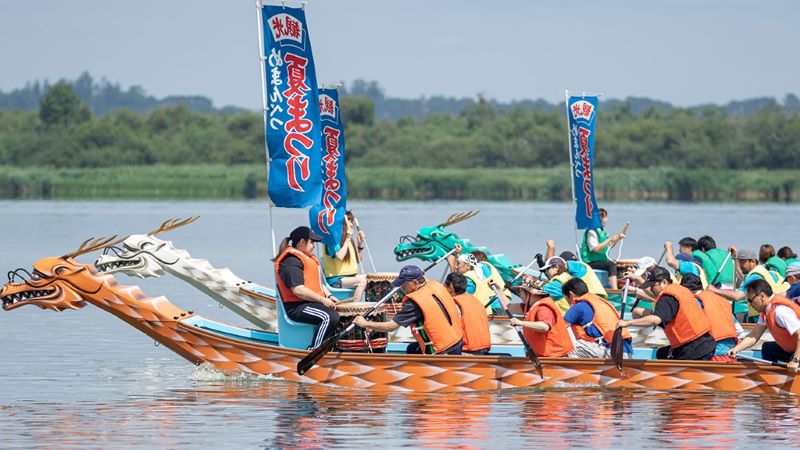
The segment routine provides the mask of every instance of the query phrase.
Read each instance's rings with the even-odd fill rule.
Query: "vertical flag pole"
[[[571,131],[569,125],[569,99],[570,95],[569,90],[565,90],[565,106],[568,122],[567,130],[568,132],[568,152],[570,163],[570,176],[572,196],[573,211],[577,208],[576,200],[574,178],[573,172],[575,170],[572,156]],[[574,237],[575,241],[576,255],[580,262],[581,258],[581,253],[578,241],[578,236],[577,221],[574,226]]]
[[[264,47],[264,35],[262,15],[262,9],[263,5],[262,0],[256,0],[258,33],[259,39],[259,61],[261,81],[262,105],[262,112],[264,123],[266,160],[266,175],[267,183],[269,183],[269,174],[270,158],[269,151],[267,147],[266,133],[268,128],[267,117],[268,108],[266,90],[266,72],[265,65],[266,59]],[[276,240],[273,222],[273,212],[274,204],[269,195],[269,191],[267,188],[267,196],[269,203],[269,216],[271,239],[273,259],[277,257]]]

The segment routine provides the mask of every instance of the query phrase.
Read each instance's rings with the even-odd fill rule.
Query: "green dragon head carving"
[[[515,277],[513,269],[521,266],[512,262],[502,254],[491,254],[488,248],[475,246],[467,239],[462,239],[454,232],[447,230],[446,227],[465,220],[477,215],[479,211],[475,210],[464,213],[453,214],[445,222],[435,226],[420,228],[415,236],[408,235],[400,237],[400,243],[395,247],[394,252],[397,261],[401,262],[415,258],[430,262],[435,261],[454,248],[456,244],[460,244],[463,248],[462,252],[467,253],[478,251],[483,252],[491,264],[495,266],[503,278],[507,281]]]

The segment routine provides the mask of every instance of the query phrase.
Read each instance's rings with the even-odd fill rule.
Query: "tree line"
[[[122,109],[97,116],[68,83],[59,83],[49,87],[39,100],[38,111],[0,110],[0,166],[109,167],[125,165],[248,164],[265,162],[263,119],[259,113],[242,111],[223,114],[198,112],[183,104],[163,106],[144,114]],[[346,132],[348,167],[423,167],[433,169],[460,168],[549,168],[568,165],[567,132],[563,109],[500,108],[484,98],[463,105],[457,114],[431,114],[419,119],[407,115],[396,120],[377,120],[375,102],[368,97],[348,95],[342,101]],[[600,111],[596,139],[596,167],[639,168],[668,167],[680,169],[795,169],[800,167],[800,112],[788,114],[785,108],[773,101],[750,115],[733,114],[722,108],[651,108],[637,115],[627,106]]]

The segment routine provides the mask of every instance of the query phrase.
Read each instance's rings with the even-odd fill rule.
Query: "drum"
[[[367,282],[367,286],[365,290],[365,302],[378,302],[387,294],[392,290],[391,282],[398,277],[398,273],[385,272],[379,273],[370,273],[366,274]],[[396,303],[398,308],[405,295],[402,290],[398,290],[386,304],[388,309],[393,311],[395,309],[393,304]]]
[[[361,327],[356,326],[336,342],[336,349],[340,351],[355,352],[363,352],[385,353],[388,342],[388,332],[373,331],[369,332]],[[376,304],[373,302],[363,302],[359,303],[351,303],[337,304],[336,308],[340,317],[340,321],[336,331],[337,334],[347,328],[356,316],[362,315],[372,308]],[[382,305],[365,318],[368,320],[376,322],[387,322],[387,316],[386,309]]]

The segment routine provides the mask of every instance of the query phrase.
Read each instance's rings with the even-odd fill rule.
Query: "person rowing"
[[[776,255],[776,251],[773,245],[769,244],[762,244],[759,250],[759,263],[765,266],[769,271],[773,271],[777,273],[782,277],[785,277],[786,263],[784,260]]]
[[[711,327],[710,332],[716,343],[713,360],[727,360],[729,350],[735,346],[738,341],[738,336],[745,332],[734,316],[729,301],[723,297],[711,291],[703,289],[700,277],[694,274],[685,274],[681,280],[680,284],[692,292],[700,305]]]
[[[463,338],[462,352],[468,354],[488,354],[491,348],[491,336],[488,317],[485,313],[484,305],[472,295],[466,292],[467,279],[462,274],[450,273],[446,277],[444,286],[455,302],[460,312]]]
[[[704,290],[707,284],[706,274],[702,266],[702,261],[691,254],[697,249],[697,242],[692,237],[685,237],[679,241],[679,253],[673,256],[673,247],[672,242],[668,241],[664,244],[667,265],[675,270],[676,277],[679,283],[683,275],[690,274],[696,275],[702,280]]]
[[[594,269],[604,270],[608,272],[608,279],[610,287],[615,289],[618,287],[617,282],[617,271],[616,262],[609,257],[609,251],[616,243],[625,238],[625,235],[621,233],[609,236],[605,229],[608,221],[608,212],[603,208],[599,208],[602,226],[599,228],[586,230],[584,234],[581,249],[581,260]]]
[[[489,281],[495,278],[490,267],[479,262],[476,256],[470,253],[462,253],[463,247],[459,244],[454,244],[455,252],[447,258],[451,272],[464,275],[467,279],[467,285],[466,292],[476,297],[482,304],[486,306],[486,314],[493,314],[493,310],[500,307],[494,292],[489,286]],[[502,286],[502,279],[494,279],[495,283]]]
[[[521,309],[526,319],[511,318],[510,323],[514,326],[523,326],[523,336],[536,354],[541,357],[570,357],[575,348],[569,330],[557,304],[543,291],[539,282],[530,276],[523,276],[520,285],[511,288],[511,291],[522,299]]]
[[[788,246],[784,246],[779,249],[777,253],[777,256],[784,260],[787,266],[791,264],[796,262],[800,262],[798,259],[798,255]]]
[[[763,279],[756,279],[747,284],[746,291],[747,302],[759,313],[759,319],[754,329],[745,338],[729,351],[730,356],[735,357],[741,351],[752,347],[761,337],[765,331],[769,330],[775,342],[764,342],[761,349],[762,357],[767,360],[788,362],[787,367],[789,372],[796,373],[800,364],[800,311],[800,307],[796,303],[781,295],[774,293],[769,282]]]
[[[401,287],[405,294],[400,311],[388,322],[372,322],[358,315],[352,323],[363,328],[387,332],[393,332],[401,326],[409,326],[416,342],[409,344],[406,350],[408,354],[443,354],[458,355],[462,354],[463,336],[459,311],[456,303],[446,289],[438,281],[425,279],[424,271],[415,265],[407,265],[401,269],[398,276],[391,284],[393,288]]]
[[[316,325],[316,330],[309,349],[318,347],[325,339],[334,334],[339,322],[339,316],[336,310],[336,299],[322,283],[319,261],[314,254],[314,244],[322,240],[321,236],[317,235],[308,226],[301,226],[294,229],[287,238],[284,238],[280,245],[279,255],[274,259],[274,267],[278,291],[287,316],[294,321]]]
[[[564,316],[564,320],[572,329],[576,339],[573,355],[583,358],[610,358],[610,349],[613,336],[619,316],[614,306],[605,299],[590,292],[586,283],[581,278],[572,278],[563,285],[563,295],[568,298],[571,306]],[[633,353],[631,337],[627,330],[623,330],[623,343],[624,353],[629,355]]]
[[[711,287],[710,290],[724,297],[737,302],[744,300],[746,296],[746,287],[752,282],[759,279],[765,280],[770,286],[773,293],[780,294],[784,294],[789,288],[788,284],[776,273],[770,271],[762,265],[758,264],[758,255],[751,249],[747,249],[737,250],[735,246],[730,246],[729,251],[733,254],[739,263],[735,266],[737,279],[742,280],[737,290],[731,291],[726,291]],[[748,309],[748,317],[752,318],[758,315],[757,311],[751,306]]]
[[[711,236],[705,235],[697,239],[697,249],[692,251],[692,255],[700,260],[703,268],[706,274],[706,280],[708,284],[715,280],[711,279],[716,276],[715,286],[724,289],[733,289],[735,276],[734,261],[730,261],[726,263],[724,268],[720,271],[720,265],[724,263],[728,254],[726,250],[717,247],[715,240]]]
[[[711,326],[703,311],[691,291],[684,287],[673,283],[669,271],[663,267],[657,266],[648,271],[646,281],[639,287],[648,288],[656,295],[655,306],[653,313],[643,317],[631,320],[621,320],[617,321],[617,327],[626,327],[631,326],[644,327],[661,326],[664,330],[670,345],[658,349],[655,356],[659,359],[709,360],[714,356],[716,344],[710,333]]]
[[[365,238],[363,231],[357,233],[358,244],[357,248],[353,241],[353,234],[355,229],[354,218],[351,211],[347,211],[343,224],[343,232],[340,242],[334,247],[326,245],[323,252],[322,264],[326,280],[331,287],[340,288],[354,289],[353,296],[356,301],[361,301],[367,282],[366,275],[358,273],[358,267],[364,246]]]
[[[577,256],[569,251],[564,251],[558,256],[566,262],[566,273],[571,277],[567,277],[561,274],[557,277],[551,280],[551,282],[557,282],[563,285],[569,278],[574,277],[582,279],[591,293],[607,299],[608,295],[600,280],[594,271],[594,269],[587,264],[578,260]],[[545,291],[555,300],[559,300],[562,294],[559,292],[562,287],[555,283],[551,288],[545,288]],[[549,240],[545,242],[547,247],[546,256],[548,260],[555,256],[556,248],[555,240]]]
[[[787,265],[786,274],[786,282],[790,284],[790,286],[786,293],[786,297],[794,301],[800,300],[800,262],[793,262]]]

